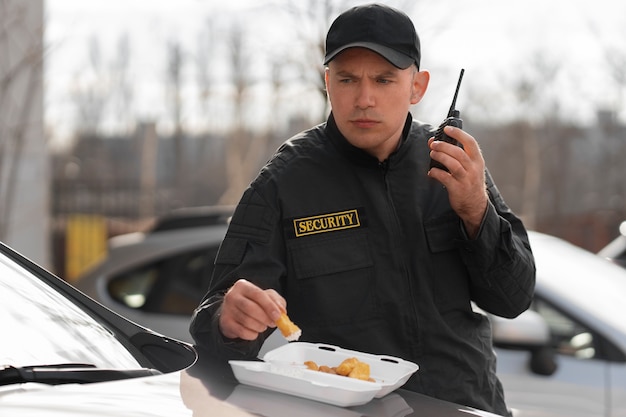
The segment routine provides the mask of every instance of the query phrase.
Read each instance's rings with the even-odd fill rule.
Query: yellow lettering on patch
[[[319,215],[293,220],[295,235],[298,237],[314,234],[327,232],[347,229],[361,226],[360,220],[356,209],[346,211]]]

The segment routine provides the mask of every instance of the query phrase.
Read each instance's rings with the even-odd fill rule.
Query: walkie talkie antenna
[[[464,69],[461,69],[458,81],[454,95],[448,114],[448,117],[452,117],[455,110],[456,102],[460,87],[461,83],[464,73]]]
[[[462,144],[455,139],[447,135],[444,131],[447,126],[455,127],[461,129],[464,121],[460,118],[460,111],[455,109],[457,98],[464,73],[464,69],[461,69],[460,75],[458,81],[448,115],[435,132],[434,139],[436,141],[443,141],[463,148]],[[448,171],[447,167],[438,161],[431,158],[430,163],[430,168],[434,167],[443,170]]]

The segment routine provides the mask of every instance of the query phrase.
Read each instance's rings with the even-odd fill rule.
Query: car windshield
[[[625,329],[624,320],[626,313],[626,305],[623,300],[623,296],[626,292],[626,270],[592,253],[575,246],[552,237],[535,233],[529,233],[537,266],[538,286],[542,287],[544,294],[549,294],[553,298],[560,298],[565,300],[563,304],[571,306],[573,310],[587,311],[588,316],[593,315],[599,326],[609,326],[613,329]]]
[[[124,369],[139,367],[138,363],[133,357],[115,338],[109,331],[65,297],[23,268],[4,256],[0,256],[0,331],[2,343],[0,350],[0,365],[22,366],[63,363],[89,363],[98,367]]]

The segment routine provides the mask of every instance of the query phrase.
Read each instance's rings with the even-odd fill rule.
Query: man
[[[302,341],[329,343],[347,349],[401,357],[421,366],[403,388],[501,414],[508,414],[501,386],[495,374],[495,361],[488,318],[472,311],[472,303],[493,314],[513,318],[529,307],[535,285],[534,261],[523,224],[506,205],[490,177],[475,138],[457,128],[446,128],[446,133],[460,142],[463,148],[432,139],[433,127],[412,120],[408,108],[422,99],[429,81],[429,72],[420,69],[420,43],[412,22],[404,13],[380,4],[351,8],[336,19],[326,36],[325,79],[332,110],[327,122],[291,138],[276,153],[245,192],[235,212],[219,253],[210,289],[192,318],[191,331],[197,343],[224,358],[254,358],[283,310],[302,328]],[[429,168],[430,157],[450,169]]]

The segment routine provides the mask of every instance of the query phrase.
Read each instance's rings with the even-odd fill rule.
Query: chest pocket
[[[435,301],[440,312],[444,313],[451,310],[466,310],[470,308],[469,275],[459,252],[459,241],[463,239],[460,220],[455,214],[449,214],[427,221],[424,226],[432,263],[430,275]]]
[[[427,221],[424,225],[429,248],[432,253],[437,253],[450,250],[455,250],[458,246],[458,240],[462,238],[460,227],[460,219],[455,215],[446,215]]]
[[[288,242],[289,271],[287,291],[290,299],[289,306],[290,313],[297,310],[296,314],[303,323],[315,325],[334,325],[362,320],[373,315],[375,310],[374,289],[374,265],[367,233],[362,231],[349,231],[351,232],[331,233],[321,236],[293,239]]]

